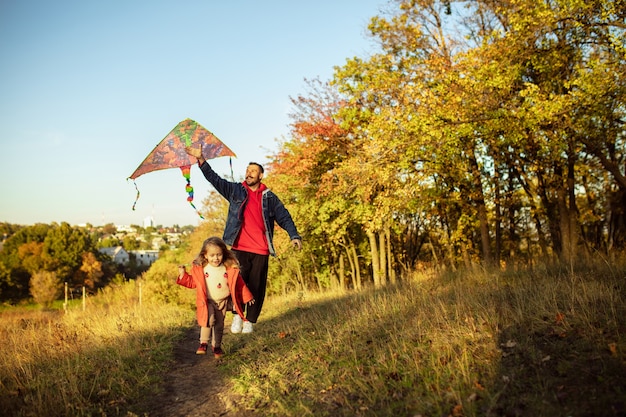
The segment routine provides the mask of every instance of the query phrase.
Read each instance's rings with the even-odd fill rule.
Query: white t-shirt
[[[226,272],[226,268],[223,264],[217,267],[207,264],[204,268],[205,277],[209,298],[215,301],[221,301],[229,297],[230,293]]]

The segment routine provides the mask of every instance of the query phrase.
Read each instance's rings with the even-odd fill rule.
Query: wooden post
[[[84,285],[82,288],[82,306],[84,312],[86,308],[86,290]]]
[[[66,281],[64,284],[64,302],[63,307],[65,312],[67,313],[68,303],[68,284]]]

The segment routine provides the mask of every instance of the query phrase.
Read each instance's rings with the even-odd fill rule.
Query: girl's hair
[[[205,240],[199,253],[193,262],[194,264],[202,266],[207,266],[208,262],[206,255],[209,246],[213,246],[218,247],[221,251],[223,255],[222,263],[228,268],[234,267],[238,267],[239,265],[238,261],[233,252],[229,250],[226,244],[221,238],[217,237],[211,237]]]

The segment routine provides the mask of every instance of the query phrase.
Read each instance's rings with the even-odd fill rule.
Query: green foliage
[[[99,241],[97,245],[98,248],[114,247],[119,246],[123,246],[123,244],[118,238],[112,237],[108,237]]]
[[[15,302],[28,297],[31,276],[38,272],[45,271],[54,272],[61,281],[66,281],[73,287],[87,284],[91,288],[104,284],[116,274],[116,266],[111,264],[98,252],[94,242],[94,238],[86,228],[78,227],[73,227],[66,223],[58,224],[54,223],[50,225],[38,224],[16,228],[14,233],[7,237],[0,252],[0,299],[4,301],[11,301]]]
[[[122,241],[122,245],[125,249],[127,251],[137,250],[140,249],[140,243],[138,240],[131,236],[125,236]]]
[[[55,271],[61,280],[73,281],[73,274],[78,271],[82,263],[83,254],[87,252],[95,252],[95,247],[88,234],[83,228],[74,228],[67,223],[63,223],[59,226],[55,226],[47,233],[43,243],[43,256],[45,260],[44,269]]]
[[[388,242],[392,247],[390,268],[410,267],[428,262],[439,268],[454,270],[463,265],[468,267],[555,261],[573,264],[595,252],[618,252],[626,248],[626,222],[623,210],[626,192],[626,152],[623,127],[626,74],[623,65],[626,36],[621,8],[606,0],[589,3],[570,0],[543,2],[524,0],[506,5],[471,2],[398,2],[398,8],[373,18],[368,29],[381,47],[366,59],[354,57],[337,69],[330,83],[310,82],[307,95],[294,98],[290,140],[284,140],[269,167],[268,184],[286,198],[307,243],[305,250],[319,265],[308,265],[301,275],[313,286],[318,276],[330,276],[337,265],[337,254],[352,243],[360,249],[352,264],[364,269],[374,265]]]

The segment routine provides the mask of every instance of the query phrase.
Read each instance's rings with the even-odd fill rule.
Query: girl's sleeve
[[[187,272],[185,272],[185,273],[182,277],[178,276],[176,282],[177,284],[191,289],[195,288],[195,284],[192,275]]]

